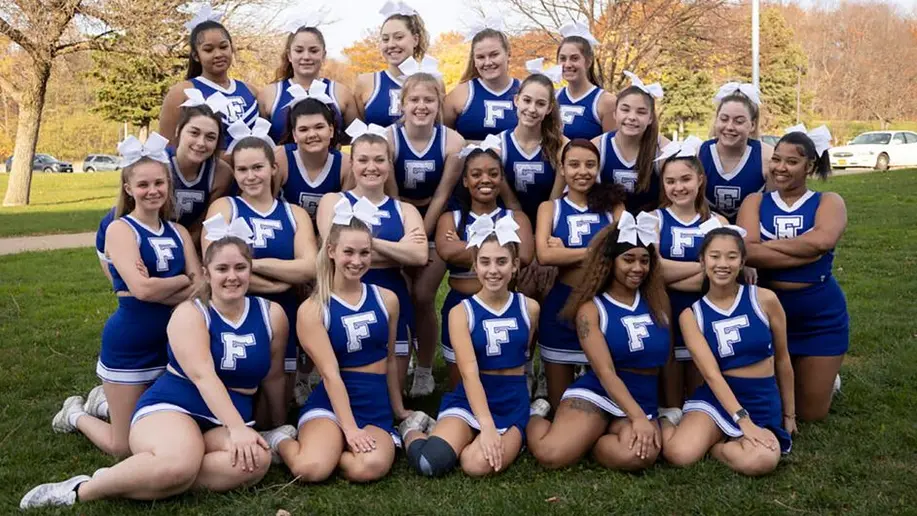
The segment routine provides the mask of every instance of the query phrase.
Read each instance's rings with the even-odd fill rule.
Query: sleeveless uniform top
[[[567,87],[564,87],[556,94],[563,123],[563,134],[569,139],[583,138],[590,140],[597,137],[603,133],[603,128],[598,112],[598,106],[599,100],[604,90],[594,85],[591,89],[581,97],[574,99],[570,96]]]
[[[314,219],[319,202],[324,194],[341,191],[342,187],[341,172],[343,157],[341,152],[337,150],[331,150],[320,173],[314,180],[310,178],[303,162],[296,143],[289,143],[284,145],[288,168],[287,180],[282,189],[282,196],[289,204],[297,204],[307,211]]]
[[[246,296],[243,314],[238,322],[229,321],[211,304],[205,307],[198,298],[193,302],[203,315],[210,335],[210,350],[217,375],[227,388],[244,389],[257,388],[270,371],[272,330],[270,320],[270,302],[260,297]],[[169,365],[179,376],[186,376],[175,357],[170,344],[168,349]]]
[[[611,212],[599,213],[590,211],[587,207],[579,207],[566,196],[554,200],[554,216],[551,236],[561,238],[566,248],[584,248],[588,246],[592,238],[605,227],[614,222],[614,217]]]
[[[624,159],[617,145],[615,137],[616,130],[603,134],[599,147],[600,153],[600,172],[596,182],[621,184],[627,193],[625,204],[627,211],[632,212],[646,211],[658,207],[660,192],[660,182],[658,170],[654,167],[650,177],[650,183],[646,191],[640,192],[635,192],[638,182],[637,159],[630,161]]]
[[[231,79],[228,89],[200,76],[190,80],[194,88],[201,91],[204,97],[207,98],[216,92],[222,93],[229,101],[226,109],[227,113],[220,113],[223,124],[223,133],[224,137],[221,150],[225,150],[233,139],[225,129],[236,120],[242,119],[251,128],[259,115],[258,104],[255,96],[244,82]]]
[[[468,322],[468,327],[479,370],[483,371],[505,369],[522,366],[526,363],[531,325],[524,294],[511,292],[506,304],[501,310],[497,311],[488,306],[475,295],[462,301]]]
[[[378,210],[380,224],[372,226],[373,237],[384,240],[396,242],[401,240],[404,235],[404,223],[401,209],[400,202],[387,196],[382,202],[376,205]],[[350,190],[343,193],[352,205],[356,203],[359,199]]]
[[[118,219],[127,223],[134,232],[139,249],[140,257],[148,272],[150,277],[161,278],[171,278],[185,273],[184,243],[174,223],[166,220],[160,220],[160,229],[156,231],[143,224],[130,215],[126,215]],[[115,292],[129,292],[129,288],[117,270],[113,263],[109,262],[113,288]]]
[[[269,258],[288,260],[295,259],[294,240],[297,227],[290,205],[286,201],[275,199],[271,208],[265,213],[260,212],[247,203],[242,197],[230,197],[231,213],[231,221],[241,217],[252,229],[253,235],[252,251],[254,259]]]
[[[201,164],[195,179],[188,181],[181,173],[174,148],[168,146],[167,153],[170,159],[169,168],[172,175],[173,193],[175,209],[175,215],[178,223],[186,227],[198,220],[206,211],[209,204],[216,170],[217,160],[212,156]]]
[[[389,337],[389,316],[382,297],[377,286],[364,284],[361,300],[354,307],[333,293],[327,305],[323,309],[323,322],[340,368],[359,367],[375,363],[387,357]]]
[[[513,216],[512,210],[499,207],[487,214],[478,215],[470,212],[464,218],[461,210],[455,210],[451,212],[454,222],[457,236],[464,241],[467,239],[468,229],[479,217],[489,217],[495,222],[505,216]],[[447,269],[451,278],[477,278],[476,274],[471,269],[447,263]]]
[[[112,207],[103,217],[100,221],[96,234],[96,245],[97,255],[100,260],[106,263],[110,263],[110,260],[105,253],[105,239],[107,230],[109,226],[115,219],[116,207]]]
[[[532,220],[536,220],[538,208],[541,203],[549,199],[555,178],[555,171],[549,161],[545,159],[541,145],[531,154],[527,154],[518,146],[512,129],[501,132],[501,158],[507,182],[516,194],[524,213]]]
[[[733,223],[742,202],[750,193],[763,191],[765,187],[765,178],[762,171],[762,152],[761,141],[749,139],[744,155],[734,170],[728,173],[724,170],[716,149],[716,139],[711,139],[701,145],[698,156],[707,175],[706,198],[715,211],[722,214]]]
[[[670,341],[669,330],[656,323],[648,304],[638,291],[632,306],[628,306],[616,300],[606,292],[592,299],[599,313],[599,325],[616,368],[624,368],[645,369],[662,367],[668,361],[670,353]]]
[[[520,87],[520,82],[515,79],[511,79],[510,83],[503,91],[495,92],[489,89],[478,77],[468,82],[468,97],[465,105],[455,122],[455,130],[467,140],[474,141],[482,141],[490,134],[496,135],[503,131],[512,129],[516,126],[518,121],[513,99]]]
[[[699,214],[686,223],[677,218],[670,208],[656,210],[657,216],[660,221],[660,239],[658,248],[661,256],[666,259],[684,262],[698,262],[700,244],[705,236],[698,227],[703,223]]]
[[[275,88],[275,97],[274,102],[270,109],[269,121],[272,125],[268,134],[277,143],[281,142],[287,133],[287,128],[289,109],[286,107],[289,102],[293,100],[287,89],[294,84],[291,78],[274,83],[269,86]],[[323,83],[327,86],[326,92],[333,100],[332,107],[335,125],[337,132],[343,131],[343,119],[341,109],[334,94],[334,81],[324,78],[320,78],[315,79]]]
[[[387,70],[374,72],[374,89],[369,99],[364,106],[364,120],[367,125],[375,124],[385,127],[393,124],[401,118],[401,84]]]
[[[733,306],[728,310],[724,310],[711,303],[706,296],[693,304],[692,309],[700,330],[703,334],[722,371],[754,364],[774,355],[772,340],[768,319],[759,305],[757,295],[757,287],[753,285],[740,285]]]
[[[419,151],[414,149],[408,139],[403,124],[398,123],[393,127],[394,165],[394,171],[400,195],[403,199],[424,200],[432,197],[442,177],[446,154],[446,127],[440,124],[434,127],[434,133],[426,147]]]
[[[814,228],[817,209],[820,203],[821,193],[809,190],[791,206],[787,206],[776,191],[763,194],[759,211],[761,241],[795,238]],[[768,280],[807,283],[821,283],[831,277],[834,255],[833,248],[813,263],[788,269],[762,269],[763,276]]]

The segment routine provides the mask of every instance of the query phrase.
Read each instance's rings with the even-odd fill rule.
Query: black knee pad
[[[438,477],[450,472],[454,469],[457,463],[456,453],[446,441],[436,436],[432,436],[425,440],[416,440],[407,448],[407,455],[409,463],[419,474],[429,477]]]

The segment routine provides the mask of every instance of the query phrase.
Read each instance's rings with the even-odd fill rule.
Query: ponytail
[[[371,243],[372,232],[370,228],[358,218],[353,217],[348,224],[338,224],[332,223],[327,236],[323,240],[318,253],[316,265],[316,284],[313,295],[321,306],[327,305],[331,297],[335,271],[335,264],[329,255],[330,251],[336,247],[341,233],[346,230],[363,232],[370,236]]]
[[[783,143],[796,145],[802,151],[801,154],[807,158],[812,164],[812,169],[808,175],[815,175],[825,181],[832,171],[827,149],[819,155],[814,143],[809,136],[802,132],[796,131],[785,134],[777,143],[775,147]]]

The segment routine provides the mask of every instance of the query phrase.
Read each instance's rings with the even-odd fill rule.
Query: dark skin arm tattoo
[[[581,341],[587,339],[590,333],[590,325],[588,319],[584,314],[577,319],[576,327],[578,336]]]
[[[588,413],[598,413],[605,414],[603,410],[592,402],[583,399],[577,398],[570,398],[564,402],[569,401],[569,407],[572,409]]]

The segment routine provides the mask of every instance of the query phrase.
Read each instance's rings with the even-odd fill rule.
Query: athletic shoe
[[[431,394],[435,388],[435,380],[431,373],[422,374],[415,372],[411,389],[409,395],[412,398],[423,397]]]
[[[91,390],[86,397],[85,406],[85,411],[90,415],[102,419],[109,419],[109,415],[106,396],[102,385],[98,385]],[[102,409],[102,404],[105,404],[104,411]]]
[[[83,396],[70,396],[64,401],[61,410],[56,414],[52,420],[52,428],[54,432],[61,433],[70,433],[76,431],[76,426],[70,423],[70,416],[74,413],[85,412]]]
[[[407,376],[410,376],[414,374],[415,366],[416,368],[415,360],[415,356],[413,353],[410,355],[409,362],[407,372]]]
[[[839,374],[837,374],[834,380],[832,391],[832,397],[834,397],[839,394],[841,393],[841,384],[842,386],[841,378]]]
[[[551,407],[549,403],[546,399],[542,398],[538,398],[531,403],[530,408],[530,416],[538,416],[546,418],[550,411]]]
[[[290,439],[296,440],[297,436],[297,429],[291,425],[283,425],[274,429],[262,432],[260,432],[261,436],[268,442],[272,452],[272,464],[281,464],[283,461],[279,453],[279,445],[283,440]]]
[[[660,407],[658,410],[658,419],[666,419],[675,426],[678,426],[683,416],[683,412],[681,408],[675,407],[666,408]]]
[[[432,428],[435,422],[429,415],[421,411],[414,411],[412,414],[399,424],[398,429],[399,433],[403,439],[406,439],[407,435],[410,431],[416,431],[426,433],[428,428]]]
[[[28,492],[20,501],[20,509],[25,509],[52,506],[68,506],[73,505],[76,501],[76,488],[81,484],[91,479],[91,477],[84,475],[79,475],[62,482],[42,484],[35,487]]]

